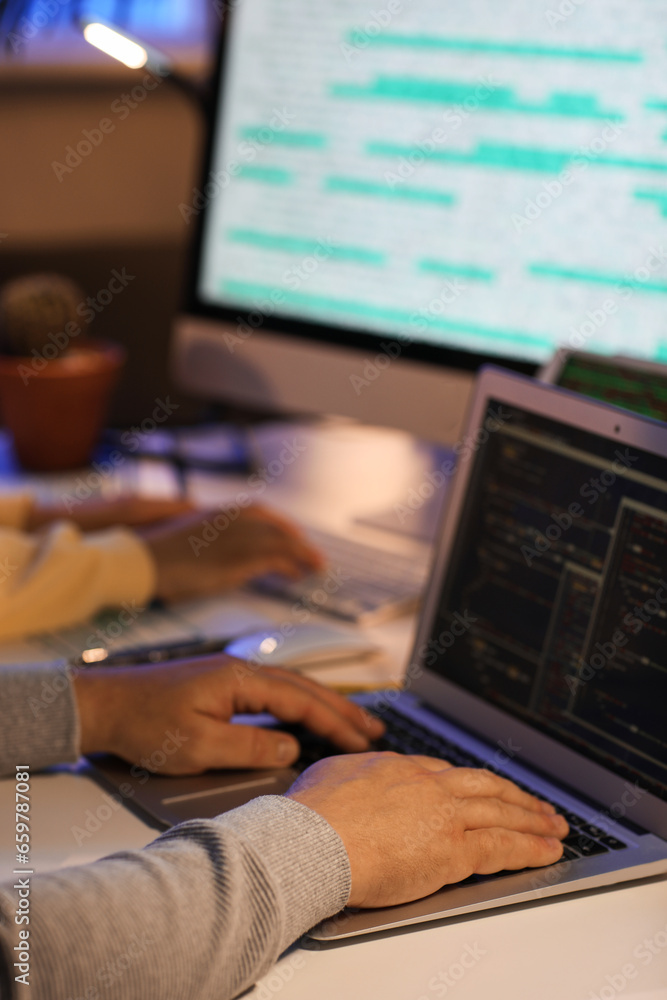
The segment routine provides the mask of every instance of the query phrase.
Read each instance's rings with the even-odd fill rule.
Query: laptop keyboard
[[[413,755],[424,755],[444,759],[458,767],[489,768],[488,762],[463,749],[457,744],[432,732],[414,721],[392,710],[383,710],[382,719],[387,728],[384,736],[373,745],[374,750],[391,751]],[[627,845],[604,830],[589,823],[579,815],[553,802],[554,808],[563,815],[570,827],[570,832],[563,842],[564,848],[563,855],[556,864],[622,849]],[[317,761],[341,752],[330,743],[299,727],[280,727],[294,734],[301,743],[302,755],[296,765],[297,770],[302,771]],[[466,882],[480,882],[512,874],[518,874],[516,870],[499,872],[488,875],[472,875]],[[518,787],[532,795],[543,796],[498,768],[493,768],[494,772],[513,781]]]
[[[296,582],[274,573],[255,581],[252,587],[262,592],[294,601],[300,601],[307,607],[358,623],[370,624],[396,617],[414,610],[424,588],[428,571],[428,558],[397,554],[336,535],[308,528],[308,535],[316,546],[324,553],[330,570],[320,575],[312,575]],[[333,593],[329,583],[331,571],[340,578]]]

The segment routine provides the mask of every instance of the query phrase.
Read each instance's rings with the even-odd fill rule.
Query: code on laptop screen
[[[447,574],[425,663],[443,676],[556,737],[601,764],[667,798],[667,728],[663,709],[667,701],[667,460],[494,402],[490,410],[504,414],[501,424],[478,453],[470,482],[468,500]],[[450,630],[458,614],[467,627],[449,648],[438,653],[437,637]]]

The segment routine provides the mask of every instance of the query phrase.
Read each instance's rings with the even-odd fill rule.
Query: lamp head
[[[132,69],[144,68],[165,75],[171,71],[171,61],[166,55],[138,40],[123,30],[99,19],[83,18],[79,22],[85,39],[90,44]]]

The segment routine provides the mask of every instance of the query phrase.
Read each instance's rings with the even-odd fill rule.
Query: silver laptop
[[[404,691],[360,696],[390,723],[388,741],[392,748],[443,756],[456,764],[490,767],[553,803],[566,815],[571,827],[563,861],[546,868],[473,877],[411,904],[371,910],[345,911],[311,932],[316,939],[333,940],[667,873],[667,574],[667,426],[520,376],[489,367],[479,376],[447,504]],[[212,815],[253,796],[281,790],[292,774],[288,771],[207,775],[192,779],[147,778],[135,795],[164,801],[160,816]]]

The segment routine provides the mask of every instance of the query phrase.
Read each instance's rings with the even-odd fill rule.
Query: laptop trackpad
[[[294,781],[294,773],[281,771],[254,777],[251,772],[246,781],[221,782],[217,787],[179,794],[169,795],[162,799],[163,815],[173,815],[179,822],[204,816],[211,817],[235,808],[258,796],[271,794],[282,795]]]
[[[200,775],[174,777],[151,773],[140,767],[130,765],[116,757],[96,754],[88,757],[94,776],[115,793],[115,798],[120,798],[123,804],[164,828],[190,819],[211,818],[242,805],[256,797],[269,794],[282,795],[297,778],[297,772],[291,768],[254,770],[210,771]]]

